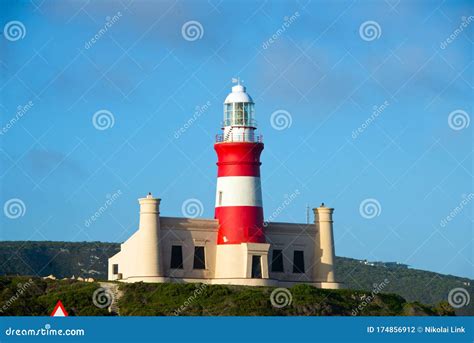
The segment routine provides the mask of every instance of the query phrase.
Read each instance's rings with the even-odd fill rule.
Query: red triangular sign
[[[68,316],[68,314],[60,300],[59,299],[54,309],[51,314],[52,317],[64,317]]]

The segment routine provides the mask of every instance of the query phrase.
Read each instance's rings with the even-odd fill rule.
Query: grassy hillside
[[[466,289],[472,294],[474,294],[473,280],[421,270],[405,268],[388,268],[361,264],[358,260],[347,258],[337,258],[336,270],[336,274],[340,280],[344,282],[346,288],[357,289],[364,289],[368,290],[372,289],[374,284],[378,284],[386,279],[390,282],[383,288],[383,292],[389,292],[399,294],[409,301],[417,301],[429,304],[434,304],[447,299],[448,292],[454,288],[461,287]],[[474,306],[471,309],[474,314]]]
[[[40,278],[18,277],[6,277],[4,276],[0,278],[0,316],[49,316],[53,310],[58,300],[61,300],[69,314],[73,316],[83,315],[91,315],[98,316],[109,315],[108,310],[99,308],[94,305],[92,301],[93,292],[99,287],[97,283],[89,283],[66,280],[61,281],[57,280],[44,280]]]
[[[107,276],[107,259],[119,251],[120,244],[116,243],[86,242],[22,242],[0,242],[0,275],[28,275],[45,276],[52,274],[59,278],[75,276],[89,277],[106,280]],[[365,265],[354,259],[337,257],[336,274],[339,280],[343,282],[346,288],[354,289],[373,290],[373,285],[388,280],[382,291],[398,294],[410,302],[416,301],[427,304],[434,305],[446,299],[450,290],[457,287],[466,288],[473,295],[473,286],[468,286],[474,280],[414,269],[392,268]],[[474,314],[474,299],[468,306],[458,310],[457,314]]]
[[[75,276],[89,277],[101,279],[106,279],[108,258],[119,251],[120,245],[116,243],[88,242],[61,242],[39,241],[2,241],[0,244],[0,275],[25,275],[46,276],[52,274],[59,278]]]
[[[152,284],[136,283],[120,286],[124,291],[124,295],[119,302],[121,315],[183,315],[242,316],[246,315],[255,316],[322,316],[335,315],[350,316],[355,314],[354,310],[370,295],[368,292],[348,290],[325,290],[305,285],[298,285],[289,289],[292,298],[291,303],[284,307],[280,308],[273,306],[270,300],[272,291],[276,288],[268,287],[258,287],[182,284]],[[407,303],[402,297],[392,294],[379,294],[359,311],[358,315],[372,316],[427,315],[454,315],[453,311],[445,304],[433,307],[416,303]]]
[[[254,316],[304,316],[337,315],[348,316],[355,315],[354,309],[359,309],[357,315],[393,316],[404,315],[454,315],[452,309],[446,304],[432,306],[406,302],[402,297],[392,294],[378,294],[371,298],[370,292],[347,290],[324,290],[305,285],[291,287],[283,307],[279,308],[272,305],[272,292],[275,288],[263,287],[228,286],[195,284],[146,284],[142,283],[128,284],[119,284],[122,295],[118,301],[118,308],[120,315],[131,316],[209,316],[249,315]],[[0,315],[46,316],[50,314],[58,300],[61,300],[70,315],[83,316],[95,316],[110,315],[108,310],[96,307],[93,300],[95,291],[101,287],[98,283],[90,283],[67,280],[44,280],[40,278],[16,277],[2,276],[0,280]],[[278,305],[284,304],[273,297]]]

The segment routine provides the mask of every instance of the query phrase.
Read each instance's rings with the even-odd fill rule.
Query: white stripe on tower
[[[262,207],[262,199],[260,177],[248,176],[227,176],[225,177],[218,177],[217,181],[216,200],[215,207],[234,206],[251,206]]]

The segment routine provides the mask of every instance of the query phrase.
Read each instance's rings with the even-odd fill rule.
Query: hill
[[[375,266],[365,265],[356,260],[342,257],[338,257],[336,267],[336,275],[345,283],[345,287],[353,289],[364,289],[369,290],[374,288],[373,284],[380,284],[384,279],[389,281],[383,289],[383,292],[397,293],[409,301],[417,301],[429,304],[434,304],[447,299],[448,294],[452,289],[461,287],[466,289],[471,295],[474,294],[473,280],[465,278],[441,274],[433,272],[415,269],[398,267],[389,268],[380,266]],[[471,302],[471,313],[474,313],[474,307]]]
[[[0,315],[45,316],[50,314],[58,300],[62,301],[69,315],[76,316],[97,316],[112,315],[105,306],[112,306],[123,316],[238,316],[242,315],[259,316],[304,316],[337,315],[345,316],[356,315],[394,316],[403,315],[454,315],[453,310],[445,303],[435,306],[430,306],[417,303],[408,303],[402,297],[392,294],[378,294],[372,297],[369,292],[348,290],[325,290],[306,285],[297,285],[285,291],[285,295],[273,295],[281,290],[270,287],[256,287],[169,283],[161,284],[138,283],[132,284],[116,283],[107,283],[119,287],[121,296],[116,303],[108,302],[99,283],[82,282],[74,280],[53,280],[37,278],[2,276],[0,280]]]
[[[75,276],[85,276],[100,279],[106,279],[108,258],[118,252],[121,244],[115,243],[89,242],[63,242],[41,241],[2,241],[0,244],[0,275],[23,275],[46,276],[52,274],[59,278]]]
[[[116,243],[88,242],[72,242],[2,241],[0,245],[0,275],[23,275],[46,276],[52,274],[59,278],[75,276],[89,277],[106,280],[107,276],[107,259],[119,251],[120,244]],[[346,288],[373,291],[374,285],[385,284],[381,292],[398,294],[410,302],[417,302],[433,305],[446,300],[450,290],[461,286],[473,294],[472,280],[465,278],[414,269],[397,267],[389,268],[381,266],[373,266],[362,264],[358,260],[342,257],[337,257],[336,274],[339,280],[343,282]],[[474,307],[472,301],[468,307],[461,308],[457,314],[474,314]]]
[[[69,280],[45,280],[35,277],[12,277],[2,276],[0,279],[0,316],[49,316],[53,310],[58,300],[61,300],[66,307],[69,315],[90,315],[95,316],[110,315],[107,309],[102,309],[95,306],[92,300],[93,293],[99,286],[95,283],[88,283]]]

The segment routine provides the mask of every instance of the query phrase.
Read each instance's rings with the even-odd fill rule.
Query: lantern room
[[[224,122],[223,126],[250,126],[255,128],[256,124],[254,118],[254,104],[252,99],[246,92],[246,88],[240,84],[232,87],[232,93],[229,94],[225,100],[224,105]]]
[[[232,91],[226,98],[224,102],[224,119],[222,124],[223,134],[217,136],[217,142],[261,142],[261,136],[257,136],[253,133],[257,126],[256,120],[254,118],[255,112],[254,107],[254,103],[250,95],[246,92],[246,88],[240,84],[240,79],[237,85],[232,87]]]

